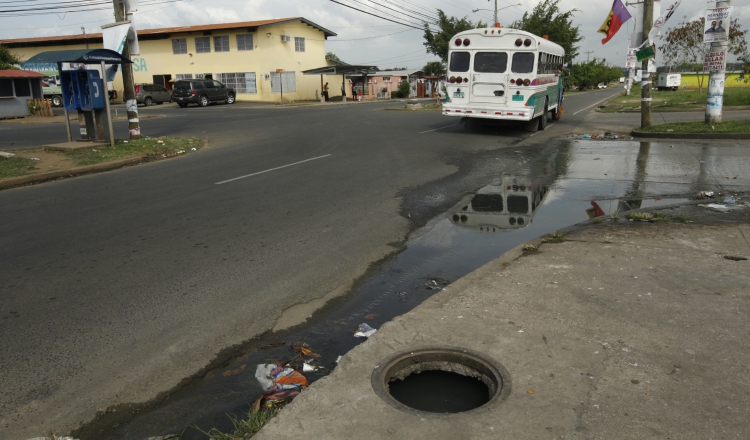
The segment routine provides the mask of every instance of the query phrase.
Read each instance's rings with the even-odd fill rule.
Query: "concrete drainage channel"
[[[466,349],[451,347],[425,347],[397,353],[387,358],[377,365],[371,376],[372,387],[378,396],[393,407],[407,413],[419,412],[421,417],[444,417],[457,413],[478,413],[493,410],[509,396],[512,387],[509,373],[500,363],[481,353]]]

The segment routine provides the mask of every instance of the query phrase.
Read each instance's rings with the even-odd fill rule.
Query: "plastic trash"
[[[711,203],[712,204],[702,205],[698,205],[700,206],[717,211],[721,212],[725,212],[729,210],[730,208],[725,205],[721,204]]]
[[[9,158],[14,156],[16,154],[4,152],[0,152],[0,157],[2,157]]]
[[[191,151],[197,151],[197,148],[191,148]]]
[[[259,364],[256,369],[256,378],[265,391],[276,391],[296,389],[302,387],[308,387],[308,380],[300,373],[291,368],[286,368],[273,364]]]
[[[358,330],[354,335],[356,337],[361,337],[368,338],[377,331],[377,330],[365,323],[359,325]]]
[[[40,161],[40,158],[33,157],[31,158],[29,159],[35,161]]]
[[[309,372],[316,371],[316,367],[307,363],[304,363],[303,366],[303,372]]]
[[[738,201],[738,199],[728,196],[723,200],[724,205],[725,204],[735,205]]]
[[[342,361],[343,356],[341,355],[339,355],[336,360],[336,362],[335,360],[336,364],[340,363],[341,359]]]
[[[583,134],[581,137],[584,139],[591,139],[591,135],[589,134]]]
[[[702,191],[699,193],[699,197],[704,198],[710,198],[714,196],[714,192],[712,191]]]

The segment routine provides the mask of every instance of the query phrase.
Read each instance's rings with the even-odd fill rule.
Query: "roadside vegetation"
[[[210,440],[242,440],[251,438],[256,434],[271,420],[280,412],[283,406],[273,406],[257,410],[251,410],[246,419],[242,419],[235,416],[230,416],[233,426],[232,432],[228,433],[222,432],[215,428],[207,432],[202,432],[209,437]]]
[[[696,89],[672,91],[659,91],[654,89],[652,92],[652,109],[664,111],[675,110],[705,109],[707,96]],[[641,103],[641,90],[640,86],[634,86],[631,90],[630,96],[626,96],[624,92],[608,101],[606,107],[599,111],[608,112],[631,111],[639,111]],[[745,106],[750,106],[750,88],[738,87],[726,88],[724,91],[724,107]]]
[[[0,157],[0,179],[58,171],[67,170],[77,167],[116,161],[124,159],[140,157],[162,159],[190,153],[202,148],[203,142],[196,138],[175,138],[171,137],[155,138],[145,138],[134,140],[117,140],[114,147],[105,146],[70,152],[45,151],[41,149],[33,149],[13,150],[14,157]]]

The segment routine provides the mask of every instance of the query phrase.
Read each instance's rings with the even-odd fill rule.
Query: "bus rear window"
[[[505,73],[507,69],[508,56],[506,52],[479,52],[475,54],[474,65],[474,71],[484,73]]]
[[[535,57],[533,53],[527,53],[519,52],[513,54],[511,71],[514,73],[532,73],[534,65]]]
[[[449,70],[452,72],[468,72],[470,65],[470,52],[453,52],[451,55]]]

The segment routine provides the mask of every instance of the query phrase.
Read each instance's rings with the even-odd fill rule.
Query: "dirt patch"
[[[36,150],[26,150],[17,152],[13,152],[19,157],[34,160],[35,164],[34,169],[34,174],[41,172],[45,172],[62,170],[66,170],[74,167],[77,165],[72,160],[61,152],[47,151],[38,149]],[[39,159],[37,162],[34,158]]]

